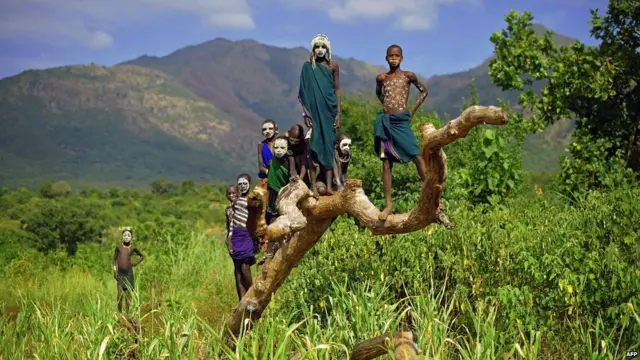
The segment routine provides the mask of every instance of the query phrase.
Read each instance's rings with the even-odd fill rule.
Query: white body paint
[[[288,148],[288,141],[285,139],[276,139],[274,142],[274,155],[279,158],[281,158],[285,155],[287,154]]]
[[[273,123],[269,122],[266,123],[262,125],[262,132],[263,136],[267,139],[269,139],[275,135],[275,127]]]
[[[343,139],[339,144],[339,148],[342,153],[345,154],[346,154],[350,153],[351,141],[351,139]]]
[[[238,189],[240,192],[240,193],[244,195],[245,194],[249,191],[250,185],[248,178],[242,177],[238,179],[237,183]]]

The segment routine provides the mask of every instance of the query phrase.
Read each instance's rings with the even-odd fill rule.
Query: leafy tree
[[[40,195],[44,198],[54,198],[53,194],[52,183],[48,181],[41,184],[39,191]]]
[[[193,180],[192,179],[189,179],[182,181],[180,185],[180,193],[181,195],[185,195],[195,193],[195,184]]]
[[[114,199],[118,198],[120,195],[120,190],[114,187],[113,187],[108,190],[109,198]]]
[[[52,189],[54,197],[66,197],[70,195],[72,190],[70,185],[68,182],[64,181],[58,181],[52,185]]]
[[[71,195],[71,187],[69,183],[65,181],[59,181],[54,183],[48,182],[43,183],[40,187],[40,195],[44,198],[51,198],[49,199],[60,197],[65,197]]]
[[[57,250],[61,246],[65,246],[66,250],[69,255],[73,255],[77,252],[77,243],[96,241],[100,238],[101,230],[97,223],[91,220],[97,216],[95,212],[88,210],[84,210],[64,204],[47,202],[42,204],[38,211],[30,214],[21,220],[22,228],[36,236],[36,246],[39,251],[46,253]]]
[[[532,25],[533,16],[527,12],[522,14],[512,11],[505,17],[507,28],[492,35],[491,40],[495,47],[496,58],[490,63],[490,74],[494,82],[504,90],[514,90],[523,91],[518,99],[523,113],[531,117],[531,127],[541,131],[544,125],[563,119],[576,119],[577,127],[574,133],[574,142],[569,149],[575,160],[563,159],[563,170],[559,181],[560,189],[569,192],[604,186],[612,180],[604,174],[616,172],[622,181],[630,179],[624,167],[640,171],[640,153],[638,149],[640,118],[640,53],[636,50],[640,44],[640,3],[634,0],[610,1],[606,16],[602,17],[592,10],[591,35],[602,42],[596,47],[588,47],[578,41],[569,46],[558,46],[553,43],[550,31],[541,37],[537,36]],[[530,87],[540,80],[544,85],[538,94]]]
[[[153,194],[160,195],[175,194],[177,190],[177,186],[164,178],[159,178],[151,183],[151,191]]]
[[[496,203],[515,190],[521,182],[523,177],[521,148],[525,136],[529,130],[516,114],[510,113],[510,122],[507,126],[496,129],[492,128],[478,127],[472,129],[466,137],[453,144],[448,151],[448,157],[451,168],[451,185],[447,187],[447,198],[466,198],[475,203]],[[470,92],[471,100],[463,103],[462,110],[479,103],[475,79],[471,79]]]

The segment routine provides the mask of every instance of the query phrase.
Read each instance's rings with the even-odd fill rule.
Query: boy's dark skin
[[[341,111],[340,84],[340,77],[339,79],[340,72],[339,65],[335,62],[329,62],[326,56],[320,57],[315,56],[315,61],[317,65],[328,67],[333,73],[335,85],[335,92],[337,103],[337,114],[334,121],[334,129],[340,129]],[[320,196],[316,188],[317,170],[313,163],[310,162],[309,167],[309,172],[312,193],[316,199]],[[333,168],[329,169],[325,169],[325,177],[330,185],[332,183],[333,175]],[[305,124],[308,128],[312,128],[312,120],[309,116],[304,116],[304,120]],[[334,193],[329,186],[326,190],[325,195],[329,196],[334,194]],[[325,45],[320,44],[315,46],[312,50],[315,54],[315,49],[319,47],[327,49]],[[309,114],[306,108],[305,113]]]
[[[129,271],[144,260],[144,255],[131,242],[131,237],[126,235],[127,231],[123,231],[123,243],[116,246],[116,247],[113,259],[114,273],[114,279],[118,282],[118,273],[120,272]],[[129,312],[130,301],[131,295],[129,290],[126,286],[122,286],[119,282],[118,287],[118,311],[122,313],[122,303],[124,299],[126,302],[126,312]],[[139,260],[135,263],[131,263],[131,257],[134,253],[139,256]]]
[[[226,208],[227,226],[226,242],[229,253],[232,254],[231,237],[229,231],[231,224],[232,220],[229,211],[233,205],[239,194],[238,189],[236,185],[228,185],[226,192],[226,196],[228,200],[230,205]]]
[[[307,143],[305,142],[303,130],[302,126],[298,124],[294,124],[288,132],[289,148],[292,154],[290,156],[293,160],[293,165],[290,170],[291,178],[297,177],[306,182],[308,156],[307,151]]]
[[[419,80],[414,72],[406,71],[400,69],[400,64],[403,59],[401,46],[393,45],[387,48],[386,60],[389,65],[389,71],[378,75],[376,79],[376,94],[383,106],[383,110],[385,114],[400,114],[406,111],[408,107],[408,101],[410,90],[412,83],[421,93],[410,113],[412,117],[425,100],[428,95],[428,90]],[[380,214],[378,219],[385,220],[392,212],[392,201],[391,197],[392,175],[392,170],[393,164],[387,156],[383,160],[382,172],[386,206]],[[419,154],[413,161],[416,166],[421,181],[425,180],[425,161]]]

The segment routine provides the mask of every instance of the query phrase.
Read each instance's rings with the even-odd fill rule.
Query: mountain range
[[[0,80],[0,169],[0,184],[7,186],[35,186],[43,181],[63,179],[77,183],[132,185],[146,184],[159,177],[175,180],[190,178],[199,181],[233,181],[239,172],[255,173],[255,149],[260,137],[259,127],[264,118],[274,118],[284,130],[300,119],[300,108],[297,99],[299,68],[310,54],[306,48],[280,48],[248,40],[233,41],[218,38],[198,45],[188,46],[163,57],[145,56],[110,67],[94,65],[74,65],[42,70],[31,70]],[[489,58],[477,67],[466,71],[424,79],[430,91],[425,110],[457,116],[464,97],[468,98],[470,81],[474,77],[482,105],[495,104],[498,97],[516,102],[517,94],[503,92],[492,84],[488,71]],[[525,164],[530,170],[547,171],[557,167],[557,158],[571,132],[571,123],[558,123],[544,133],[527,138]],[[386,68],[354,59],[334,56],[341,69],[341,86],[346,94],[373,94],[373,79]],[[557,34],[554,40],[561,45],[572,43],[572,39]],[[545,28],[537,25],[536,30],[542,32]]]

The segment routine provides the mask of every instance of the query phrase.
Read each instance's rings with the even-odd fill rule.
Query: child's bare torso
[[[405,71],[400,71],[393,74],[383,74],[383,109],[385,114],[399,114],[408,110],[407,108],[411,82],[409,78],[405,75]]]

